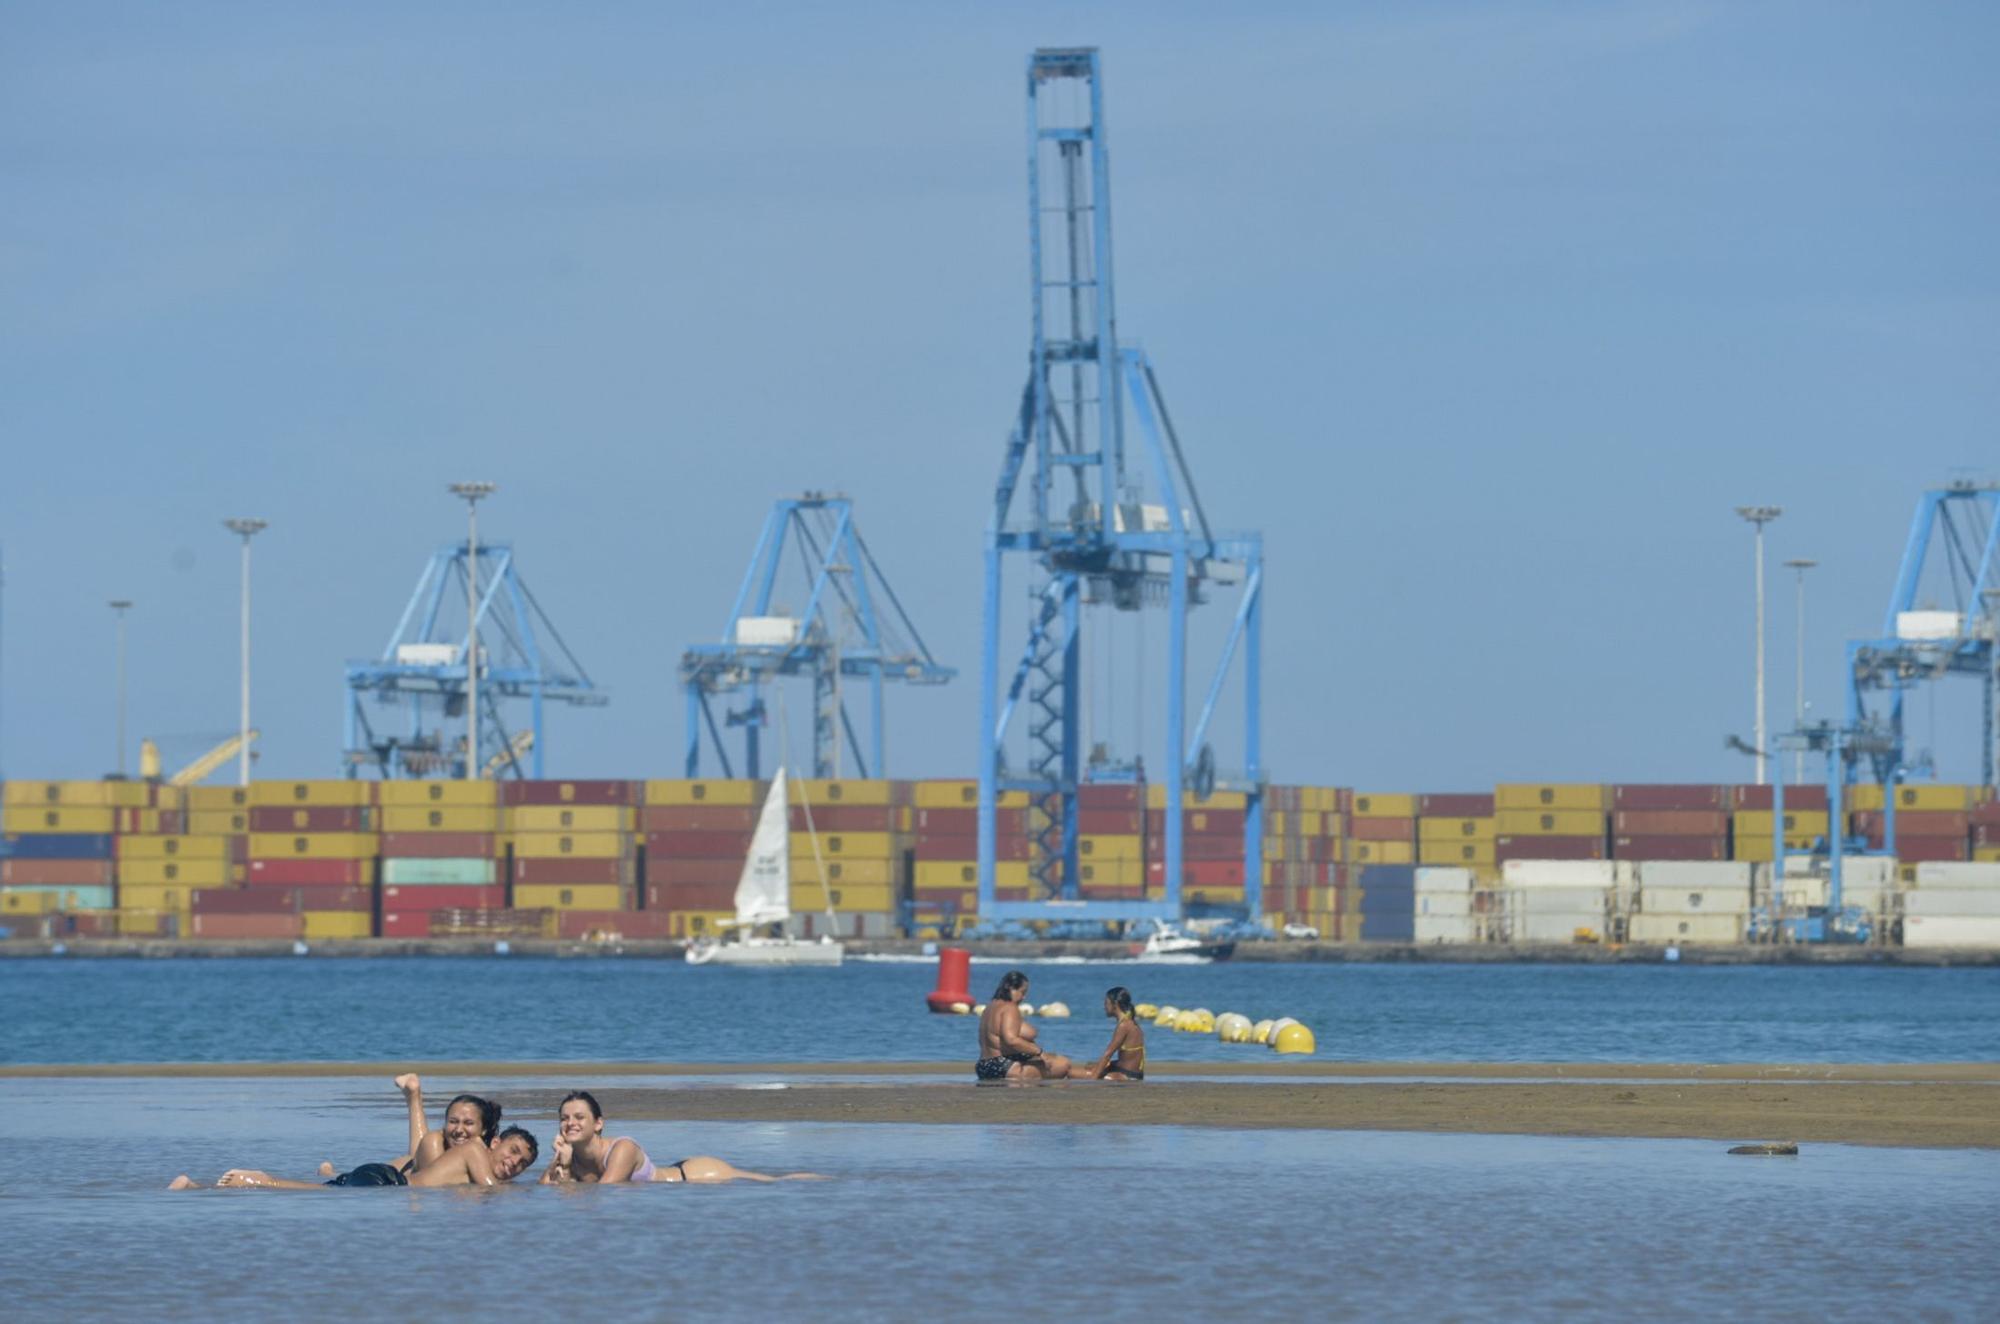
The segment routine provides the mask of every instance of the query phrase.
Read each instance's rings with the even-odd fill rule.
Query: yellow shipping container
[[[584,909],[589,910],[615,910],[623,908],[622,889],[616,884],[517,884],[513,890],[513,905],[518,908]]]
[[[1496,862],[1496,843],[1492,837],[1477,839],[1460,839],[1438,838],[1424,839],[1419,842],[1417,863],[1425,865],[1451,865],[1468,866],[1476,864],[1492,864]]]
[[[232,864],[223,858],[136,859],[128,857],[117,864],[117,876],[121,888],[137,885],[177,885],[181,887],[219,887],[228,885],[232,880]]]
[[[1139,835],[1117,834],[1084,834],[1078,838],[1078,852],[1080,861],[1137,861],[1143,859],[1143,840]]]
[[[55,891],[33,890],[16,891],[12,889],[0,888],[0,914],[17,915],[37,915],[58,911],[61,907],[61,894]]]
[[[753,806],[761,803],[767,783],[745,779],[723,780],[698,780],[670,779],[646,781],[644,789],[645,803],[650,806],[688,806],[707,805],[733,807]]]
[[[116,810],[112,808],[58,808],[39,805],[9,804],[0,809],[0,831],[10,834],[72,833],[77,834],[108,834],[114,830]]]
[[[1775,854],[1771,835],[1767,832],[1759,835],[1736,837],[1731,858],[1737,861],[1768,862],[1773,860]],[[1817,838],[1811,835],[1787,836],[1786,842],[1788,853],[1809,851]]]
[[[189,836],[234,836],[247,834],[248,829],[248,810],[189,810],[187,824]]]
[[[118,843],[118,855],[121,862],[168,859],[226,859],[228,851],[228,841],[223,837],[183,835],[121,837]]]
[[[380,831],[401,833],[445,832],[460,833],[492,833],[499,829],[499,810],[488,807],[446,806],[442,807],[387,807],[376,810],[375,820]]]
[[[1353,801],[1353,816],[1358,818],[1369,817],[1408,818],[1417,816],[1417,796],[1413,794],[1356,792]]]
[[[2000,846],[1980,846],[1972,848],[1972,860],[1979,862],[2000,862]]]
[[[1501,784],[1495,787],[1495,810],[1588,810],[1607,811],[1610,806],[1610,787],[1598,784]]]
[[[495,808],[499,805],[498,783],[493,780],[396,780],[379,783],[375,803],[385,808],[451,807],[456,808]]]
[[[862,913],[885,913],[895,910],[894,888],[883,885],[847,884],[832,889],[833,905],[837,912]],[[795,885],[791,894],[793,910],[799,912],[819,912],[825,908],[826,903],[818,886],[802,888]]]
[[[1764,810],[1737,811],[1733,816],[1733,829],[1739,841],[1745,837],[1761,837],[1768,843],[1771,839],[1776,825],[1774,811]],[[1829,823],[1829,813],[1824,810],[1787,811],[1785,818],[1785,831],[1788,838],[1794,835],[1804,838],[1826,835]]]
[[[516,833],[512,838],[515,856],[530,858],[621,858],[629,853],[632,839],[628,834],[604,832],[554,833],[531,833]]]
[[[1418,819],[1418,836],[1420,841],[1492,840],[1497,834],[1496,819],[1487,817],[1459,818],[1426,817]]]
[[[197,786],[187,789],[187,808],[192,812],[209,812],[244,809],[250,806],[249,787]]]
[[[249,806],[254,807],[336,806],[343,807],[365,807],[374,803],[373,791],[377,783],[357,780],[313,780],[289,782],[253,782],[250,787]]]
[[[1198,799],[1193,791],[1184,789],[1182,800],[1184,809],[1229,810],[1241,810],[1247,808],[1247,796],[1244,792],[1224,791],[1213,792],[1207,799]],[[1150,809],[1160,810],[1166,807],[1166,787],[1160,783],[1150,783],[1146,789],[1146,806]]]
[[[251,833],[248,838],[248,853],[251,859],[289,858],[343,860],[370,859],[378,853],[379,839],[374,833],[323,832],[319,833]]]
[[[913,801],[916,808],[923,809],[950,808],[976,808],[978,803],[978,782],[971,780],[950,780],[946,781],[920,781],[913,784]],[[998,808],[1026,808],[1030,800],[1026,791],[1011,790],[998,792],[997,803]]]
[[[117,910],[117,930],[120,936],[150,937],[155,936],[177,936],[188,927],[180,911],[163,911],[145,908],[122,907]]]
[[[1245,899],[1245,890],[1241,885],[1232,887],[1224,886],[1191,884],[1184,887],[1183,896],[1186,901],[1220,904],[1242,904]]]
[[[1979,805],[1982,788],[1966,785],[1902,785],[1896,789],[1895,802],[1897,809],[1924,812],[1961,812],[1969,810]]]
[[[192,905],[190,887],[205,884],[177,883],[169,885],[126,883],[121,881],[116,895],[120,908],[127,908],[158,911],[190,912]]]
[[[1605,836],[1607,827],[1606,815],[1600,810],[1532,810],[1504,809],[1497,812],[1493,821],[1498,836],[1540,835],[1581,836]]]
[[[823,859],[826,881],[833,885],[888,885],[897,881],[897,866],[895,861],[844,858]],[[816,890],[820,881],[820,870],[811,856],[794,856],[790,863],[792,883],[811,882]]]
[[[735,921],[734,911],[668,911],[671,935],[675,937],[718,936]]]
[[[363,939],[373,936],[373,915],[364,911],[308,911],[303,912],[303,937],[308,940]]]
[[[544,806],[517,806],[506,811],[506,830],[516,832],[628,832],[635,828],[635,811],[629,807],[613,806]]]
[[[893,803],[893,783],[887,780],[831,779],[802,778],[792,782],[788,798],[792,804],[878,806],[887,806]]]
[[[1392,842],[1352,839],[1346,843],[1347,861],[1356,864],[1415,864],[1415,844],[1408,842]]]
[[[151,783],[129,781],[7,781],[0,790],[0,803],[6,808],[145,808],[153,804]]]
[[[1108,886],[1119,887],[1142,886],[1146,883],[1146,868],[1141,860],[1133,859],[1107,859],[1079,864],[1079,882],[1085,886]]]
[[[976,888],[978,881],[977,865],[972,862],[949,862],[926,861],[917,863],[913,887],[920,891],[943,891]],[[1001,889],[1025,887],[1030,883],[1029,865],[1024,861],[1000,861],[995,864],[995,885]]]
[[[850,857],[872,859],[889,859],[895,854],[894,835],[886,832],[820,832],[818,836],[818,853],[824,857]],[[811,858],[814,852],[813,835],[803,831],[790,833],[790,852],[794,858]]]

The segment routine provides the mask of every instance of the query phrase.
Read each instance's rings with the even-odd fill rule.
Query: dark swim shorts
[[[378,1162],[364,1164],[349,1172],[340,1175],[326,1182],[327,1186],[368,1187],[391,1186],[408,1186],[408,1181],[402,1170],[390,1164]]]
[[[1005,1079],[1013,1060],[1006,1056],[979,1059],[975,1064],[975,1075],[978,1080],[998,1080]]]

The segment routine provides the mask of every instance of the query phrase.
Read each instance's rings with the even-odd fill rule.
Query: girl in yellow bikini
[[[1086,1067],[1072,1069],[1072,1078],[1118,1081],[1140,1081],[1144,1079],[1145,1054],[1144,1031],[1137,1018],[1130,992],[1122,987],[1113,987],[1104,995],[1105,1016],[1115,1019],[1116,1023],[1110,1042],[1102,1056]]]

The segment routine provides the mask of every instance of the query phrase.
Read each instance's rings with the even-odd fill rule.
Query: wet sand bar
[[[729,1064],[436,1062],[403,1064],[319,1063],[4,1066],[0,1077],[152,1078],[174,1076],[377,1078],[410,1067],[452,1084],[553,1077],[592,1087],[612,1115],[633,1120],[1002,1125],[1041,1124],[1381,1130],[1450,1133],[1767,1140],[1925,1147],[2000,1147],[2000,1063],[1699,1065],[1687,1064],[1248,1063],[1163,1065],[1144,1086],[1059,1083],[1032,1087],[976,1087],[964,1063]],[[710,1083],[671,1088],[617,1085],[621,1077],[734,1075],[792,1082],[792,1088],[748,1090]],[[512,1089],[489,1086],[511,1113],[551,1114],[561,1091],[541,1086]],[[927,1077],[931,1079],[842,1081],[842,1077]],[[934,1078],[943,1072],[968,1078],[947,1083]]]

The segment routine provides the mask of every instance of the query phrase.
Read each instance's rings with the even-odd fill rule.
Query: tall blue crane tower
[[[545,758],[544,707],[550,702],[599,707],[610,698],[590,678],[521,577],[510,544],[467,541],[441,546],[429,559],[391,637],[377,658],[349,662],[346,667],[345,772],[350,778],[371,771],[384,778],[468,775],[463,727],[468,687],[468,650],[477,638],[480,765],[471,774],[542,778]],[[396,730],[369,719],[369,698],[376,707],[403,710]],[[517,728],[501,701],[526,699],[529,725]]]
[[[1260,913],[1263,772],[1260,766],[1261,534],[1217,534],[1203,509],[1147,354],[1118,340],[1114,297],[1109,163],[1100,54],[1090,49],[1038,49],[1026,69],[1031,331],[1028,378],[1006,450],[985,540],[978,828],[979,913],[982,919],[1122,920],[1177,917],[1181,912],[1184,786],[1205,798],[1215,786],[1242,789],[1249,796],[1245,824],[1246,895],[1251,916]],[[1139,613],[1165,607],[1164,755],[1155,764],[1164,788],[1164,896],[1142,900],[1083,900],[1079,893],[1079,788],[1086,772],[1083,655],[1087,624],[1108,636],[1111,613]],[[1188,610],[1227,585],[1239,590],[1226,638],[1192,730],[1186,720]],[[1031,900],[996,900],[997,805],[1002,791],[1025,791],[1029,800]],[[1218,777],[1208,733],[1237,653],[1243,657],[1242,763],[1234,777]],[[1018,660],[1002,684],[1003,564],[1012,556],[1029,562],[1034,580]],[[1025,726],[1025,767],[1010,767],[1005,749],[1017,714]],[[1122,687],[1140,688],[1145,656]]]
[[[1885,784],[1931,763],[1929,750],[1912,758],[1905,739],[1906,698],[1915,688],[1955,676],[1972,677],[1982,686],[1981,767],[1983,784],[1994,785],[2000,751],[1996,749],[1996,707],[2000,707],[2000,654],[1996,654],[1996,637],[2000,635],[2000,484],[1962,480],[1925,492],[1919,500],[1880,638],[1850,641],[1846,652],[1850,679],[1847,713],[1850,726],[1885,729],[1887,746],[1867,757],[1877,780]]]
[[[703,731],[707,731],[725,776],[736,777],[711,700],[740,692],[747,698],[742,708],[724,711],[724,725],[743,728],[744,776],[761,776],[761,730],[769,723],[762,693],[778,680],[810,674],[814,687],[814,777],[836,778],[845,763],[861,778],[885,776],[883,685],[890,681],[929,686],[948,682],[957,672],[936,662],[859,532],[851,499],[841,495],[810,492],[776,502],[766,521],[719,642],[693,645],[682,656],[681,677],[686,699],[686,777],[698,778]],[[864,685],[870,698],[868,741],[857,738],[843,685],[848,678]],[[792,581],[803,607],[788,611],[777,598],[789,548],[799,573]]]

